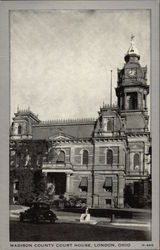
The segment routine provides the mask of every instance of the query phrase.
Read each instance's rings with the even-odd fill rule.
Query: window
[[[104,190],[108,192],[112,192],[112,177],[107,177],[105,178],[104,187],[103,185]]]
[[[107,199],[105,200],[106,202],[106,207],[111,207],[111,199]]]
[[[137,93],[135,92],[131,93],[127,93],[127,109],[132,110],[134,110],[138,108],[138,102]]]
[[[19,136],[22,132],[22,128],[20,124],[18,127],[18,134]]]
[[[83,159],[82,163],[87,165],[88,163],[88,152],[89,151],[85,150],[83,152]]]
[[[20,167],[21,163],[21,153],[19,152],[17,152],[16,157],[16,167]]]
[[[17,191],[19,190],[19,181],[15,181],[13,187],[14,190]]]
[[[139,154],[136,153],[134,156],[134,168],[135,170],[139,170],[140,166],[140,161]]]
[[[113,151],[110,149],[108,149],[107,152],[107,164],[111,164],[112,166],[113,162]]]
[[[15,190],[19,190],[19,182],[17,180],[15,183]]]
[[[18,201],[18,198],[19,197],[15,196],[13,198],[13,202],[15,205]]]
[[[58,157],[56,153],[54,148],[51,148],[49,152],[48,153],[48,160],[49,162],[54,160],[54,158],[56,162],[56,156],[58,159]],[[38,157],[37,158],[38,160]]]
[[[62,151],[60,151],[58,155],[57,163],[65,163],[65,153]]]
[[[146,108],[146,95],[144,93],[143,98],[143,108]]]
[[[82,177],[81,181],[79,186],[82,192],[87,192],[88,190],[88,178],[86,177]]]
[[[112,121],[110,120],[108,120],[107,125],[107,131],[111,131],[112,129]]]

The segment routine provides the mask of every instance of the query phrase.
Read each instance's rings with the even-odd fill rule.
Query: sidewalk
[[[151,226],[151,225],[150,221],[142,221],[134,219],[132,219],[116,218],[112,223],[110,218],[106,218],[96,217],[91,216],[91,221],[86,223],[86,222],[83,223],[104,227],[111,227],[126,228],[138,230],[142,230],[146,231],[150,230]],[[80,223],[80,214],[67,212],[59,211],[54,211],[56,214],[58,219],[57,223]],[[19,213],[24,211],[29,208],[27,207],[23,207],[23,206],[17,209],[11,210],[10,211],[10,219],[13,220],[19,220]]]

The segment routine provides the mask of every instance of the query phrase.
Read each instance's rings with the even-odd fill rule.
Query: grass
[[[144,241],[151,240],[150,232],[131,229],[121,229],[108,227],[104,227],[91,225],[64,223],[51,224],[47,223],[34,224],[25,222],[23,223],[15,221],[11,221],[10,226],[10,241]]]

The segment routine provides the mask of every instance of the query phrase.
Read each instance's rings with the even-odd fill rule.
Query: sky
[[[140,62],[142,66],[148,65],[148,84],[150,84],[150,12],[147,10],[16,10],[10,12],[10,93],[11,117],[13,117],[19,106],[20,110],[29,108],[42,120],[66,119],[71,118],[85,118],[87,117],[96,118],[100,107],[103,103],[110,104],[110,93],[111,69],[113,70],[112,77],[113,90],[112,91],[112,97],[113,103],[116,103],[115,88],[117,84],[117,68],[122,68],[124,64],[124,56],[130,46],[130,40],[131,34],[135,35],[134,41],[141,57]]]

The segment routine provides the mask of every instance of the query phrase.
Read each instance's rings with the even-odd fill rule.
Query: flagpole
[[[111,75],[110,88],[110,106],[112,106],[112,69],[111,71]]]

